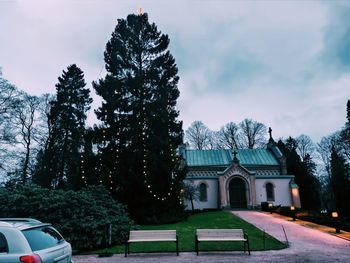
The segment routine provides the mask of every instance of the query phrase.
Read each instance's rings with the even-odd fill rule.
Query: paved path
[[[246,262],[248,263],[255,262],[302,263],[315,262],[320,263],[339,262],[350,263],[350,241],[313,229],[305,227],[297,223],[286,220],[286,218],[274,216],[267,213],[263,213],[255,211],[235,211],[234,213],[251,223],[264,230],[281,241],[285,242],[285,237],[282,227],[283,226],[285,230],[290,244],[289,248],[281,250],[252,252],[251,257],[241,252],[201,252],[200,256],[196,256],[195,253],[182,252],[178,257],[173,253],[160,253],[132,254],[126,258],[121,254],[108,258],[99,258],[95,256],[74,256],[74,263],[166,263],[172,263],[176,262],[185,263],[207,263],[211,262],[216,263]]]

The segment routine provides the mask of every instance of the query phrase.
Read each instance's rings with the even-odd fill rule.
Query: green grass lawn
[[[141,226],[141,230],[177,230],[177,234],[179,238],[179,251],[195,251],[195,233],[196,229],[220,229],[233,228],[243,229],[248,235],[251,250],[272,250],[285,248],[285,245],[269,235],[264,233],[253,225],[250,224],[238,217],[227,211],[218,211],[216,212],[207,212],[196,214],[191,216],[185,221],[173,224],[159,225],[151,225]],[[131,253],[138,252],[167,252],[176,251],[176,246],[175,242],[145,242],[141,243],[134,243],[130,245],[130,249]],[[205,242],[199,244],[200,251],[241,250],[243,249],[243,242]],[[124,246],[115,246],[105,250],[106,249],[94,251],[94,253],[124,253]]]

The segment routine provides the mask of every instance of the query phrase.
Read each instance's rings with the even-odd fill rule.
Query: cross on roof
[[[270,136],[270,139],[272,139],[272,130],[270,126],[268,131]]]
[[[237,153],[236,148],[233,152],[234,156],[233,160],[235,161],[239,160],[237,158],[238,151]]]

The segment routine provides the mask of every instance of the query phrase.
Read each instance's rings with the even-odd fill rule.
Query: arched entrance
[[[231,208],[247,208],[246,186],[246,185],[242,178],[240,178],[236,177],[231,180],[229,184],[229,190],[230,204]]]

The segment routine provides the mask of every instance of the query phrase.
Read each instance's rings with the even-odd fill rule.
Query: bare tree
[[[297,149],[297,153],[301,156],[302,160],[305,160],[305,157],[308,155],[313,156],[313,155],[315,151],[315,145],[309,136],[302,134],[296,138],[297,146],[296,151]]]
[[[188,142],[194,149],[201,150],[210,148],[210,142],[212,134],[208,127],[204,125],[201,121],[194,121],[191,125],[186,131],[186,139]]]
[[[211,131],[211,129],[209,133],[208,144],[208,149],[214,150],[212,149],[219,149],[223,147],[220,147],[219,134],[219,132],[217,131]]]
[[[238,148],[239,134],[239,126],[236,124],[232,122],[229,122],[219,130],[218,134],[219,148],[230,149],[236,149]]]
[[[186,182],[183,183],[183,188],[182,192],[184,199],[189,200],[191,204],[192,214],[194,211],[194,205],[193,201],[198,201],[200,196],[199,187],[196,185],[192,183]]]
[[[13,110],[16,106],[16,101],[18,94],[17,88],[6,80],[2,78],[1,69],[0,71],[0,144],[2,149],[4,149],[3,144],[11,143],[14,142],[14,136],[10,127],[11,125],[10,121],[12,116]]]
[[[340,134],[341,133],[337,132],[321,139],[320,143],[317,144],[317,151],[321,160],[322,160],[327,176],[330,176],[331,172],[330,171],[330,165],[331,153],[333,148],[339,148]]]
[[[240,144],[245,148],[253,149],[254,148],[264,147],[265,146],[267,141],[266,137],[267,133],[267,129],[265,125],[251,119],[244,119],[239,125],[240,129],[240,134],[239,136],[240,140]]]
[[[320,181],[322,189],[322,194],[321,196],[323,204],[327,207],[332,203],[334,199],[334,195],[330,185],[330,180],[332,172],[331,171],[331,159],[332,149],[336,149],[339,148],[340,132],[337,132],[322,138],[320,142],[317,145],[317,152],[319,158],[323,164],[318,166],[319,181]]]
[[[39,106],[37,110],[39,114],[38,118],[38,122],[36,126],[37,131],[34,138],[35,140],[38,144],[40,149],[46,149],[48,145],[48,138],[51,130],[51,126],[49,120],[49,115],[52,104],[50,102],[54,100],[55,96],[51,94],[42,94],[39,98],[38,96],[39,102]]]
[[[28,94],[19,90],[7,80],[3,79],[0,71],[0,177],[4,180],[11,180],[17,183],[18,182],[26,183],[31,174],[37,152],[39,138],[44,137],[46,133],[47,129],[39,128],[46,126],[41,123],[44,121],[43,112],[40,108],[44,108],[45,100]]]
[[[21,166],[21,181],[24,185],[26,183],[30,173],[29,171],[30,163],[33,158],[32,154],[32,150],[35,146],[35,142],[34,139],[36,131],[36,124],[38,116],[38,112],[40,103],[38,97],[29,95],[23,92],[21,94],[21,98],[17,100],[17,106],[14,110],[14,116],[13,120],[14,124],[18,129],[18,133],[17,138],[19,143],[23,145],[24,149],[23,156],[19,158],[21,158],[22,165]]]
[[[0,117],[2,117],[5,115],[4,114],[8,113],[11,106],[13,106],[13,99],[18,95],[16,87],[3,78],[2,75],[1,68],[0,70]]]
[[[0,70],[0,179],[5,177],[7,173],[8,168],[13,166],[13,156],[15,152],[16,141],[15,134],[11,120],[13,116],[13,110],[16,106],[15,102],[18,96],[18,92],[16,87],[3,78]]]

